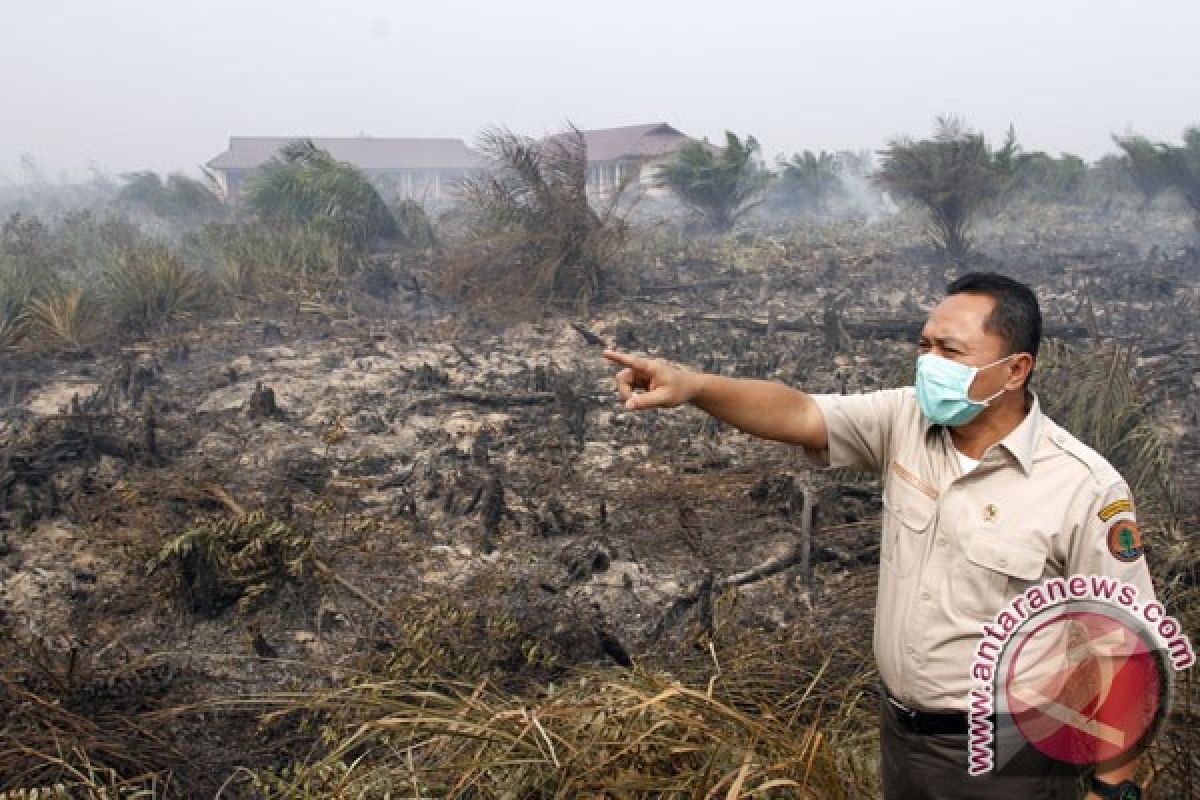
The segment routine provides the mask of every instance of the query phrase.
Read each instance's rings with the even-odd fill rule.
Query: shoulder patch
[[[1121,513],[1133,513],[1133,508],[1132,503],[1127,499],[1123,499],[1110,503],[1099,511],[1098,515],[1101,521],[1106,522],[1113,517]]]
[[[1121,520],[1114,523],[1109,529],[1107,536],[1108,548],[1113,557],[1122,562],[1134,562],[1144,554],[1144,545],[1140,531],[1136,523],[1131,520]]]

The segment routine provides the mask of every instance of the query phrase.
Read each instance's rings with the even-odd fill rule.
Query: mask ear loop
[[[978,402],[982,405],[986,407],[990,405],[995,399],[1007,391],[1009,391],[1005,388],[1001,388],[1000,390],[993,394],[993,395]]]
[[[983,370],[999,364],[1016,357],[1020,353],[1013,353],[976,370],[976,376]],[[974,401],[986,407],[993,401],[1008,390],[1003,387],[991,396],[980,401]]]
[[[1014,358],[1022,353],[1013,353],[1008,356],[1003,357],[986,365],[977,368],[978,371],[989,369],[994,366]]]

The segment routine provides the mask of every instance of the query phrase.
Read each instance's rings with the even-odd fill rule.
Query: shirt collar
[[[1023,420],[1000,442],[1018,461],[1027,477],[1031,474],[1034,456],[1041,428],[1042,417],[1039,401],[1036,393],[1029,391],[1029,410]]]
[[[1035,392],[1028,390],[1029,402],[1029,409],[1022,421],[997,444],[1005,448],[1016,460],[1027,477],[1031,474],[1034,456],[1042,424],[1042,415],[1038,398]],[[922,422],[926,436],[936,426],[922,413]]]

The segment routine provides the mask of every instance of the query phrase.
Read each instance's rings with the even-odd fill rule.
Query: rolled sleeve
[[[820,394],[811,396],[823,416],[827,434],[828,448],[821,451],[806,449],[807,454],[818,463],[832,467],[851,467],[880,473],[888,462],[896,419],[912,389],[890,389],[873,392],[847,395],[833,394]]]

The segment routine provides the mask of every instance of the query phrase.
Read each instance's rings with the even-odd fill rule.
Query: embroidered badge
[[[1107,505],[1097,513],[1102,522],[1106,522],[1116,515],[1124,512],[1129,513],[1133,513],[1133,507],[1131,503],[1128,499],[1121,499]]]
[[[1133,562],[1143,555],[1144,551],[1143,541],[1137,524],[1131,520],[1120,520],[1112,525],[1109,529],[1107,537],[1108,547],[1113,557],[1123,562]]]

